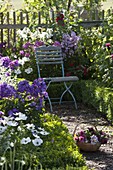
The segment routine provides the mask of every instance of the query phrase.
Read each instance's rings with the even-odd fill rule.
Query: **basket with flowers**
[[[75,140],[77,145],[80,149],[80,150],[87,151],[96,151],[100,148],[101,144],[107,144],[108,138],[108,136],[104,131],[100,130],[97,129],[96,126],[88,126],[87,128],[85,124],[85,128],[82,129],[78,131],[77,130],[78,125],[77,125],[74,130],[73,134],[74,140]]]

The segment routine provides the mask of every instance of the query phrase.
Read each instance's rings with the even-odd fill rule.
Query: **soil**
[[[80,150],[80,151],[83,155],[86,161],[86,163],[90,170],[92,169],[95,170],[113,170],[113,126],[110,125],[110,121],[109,123],[105,117],[104,118],[102,113],[98,112],[93,108],[87,106],[81,103],[77,103],[78,107],[78,109],[75,109],[73,104],[65,103],[66,104],[56,105],[54,103],[53,108],[53,114],[55,114],[59,116],[67,127],[69,131],[69,133],[73,135],[74,130],[77,124],[78,126],[83,123],[89,126],[90,125],[96,125],[96,127],[104,130],[109,135],[109,139],[107,144],[103,145],[100,146],[99,150],[98,150],[95,152],[85,152]]]

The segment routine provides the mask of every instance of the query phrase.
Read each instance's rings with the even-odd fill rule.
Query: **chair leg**
[[[53,112],[52,103],[49,96],[48,95],[48,99],[50,107],[50,111]]]
[[[68,93],[72,96],[75,106],[76,110],[77,108],[77,104],[75,98],[73,94],[70,90],[71,87],[73,83],[71,83],[69,87],[68,87],[66,83],[64,82],[65,87],[66,89],[62,94],[60,98],[60,100],[59,104],[61,104],[63,96],[64,96],[66,92],[70,92]]]

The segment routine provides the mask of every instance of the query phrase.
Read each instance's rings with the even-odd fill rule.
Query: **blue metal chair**
[[[65,89],[62,94],[60,98],[59,103],[60,105],[62,102],[63,96],[68,92],[71,96],[74,102],[75,107],[77,110],[77,105],[76,100],[73,94],[70,89],[73,83],[74,82],[78,80],[79,80],[77,76],[65,76],[64,69],[64,64],[63,60],[62,51],[61,47],[51,46],[42,46],[40,47],[39,47],[35,49],[36,61],[38,72],[38,77],[41,78],[41,77],[43,78],[46,83],[47,81],[47,89],[48,89],[51,83],[62,83],[60,82],[64,83]],[[60,65],[61,71],[61,76],[56,77],[54,74],[54,70],[53,73],[53,77],[51,76],[52,77],[47,76],[49,77],[43,77],[41,76],[41,72],[43,72],[43,67],[42,69],[41,65],[44,65],[45,68],[47,65],[56,65],[54,66]],[[50,106],[51,113],[53,111],[52,107],[52,103],[51,99],[48,93],[48,99]],[[70,82],[68,86],[67,83],[67,82]]]

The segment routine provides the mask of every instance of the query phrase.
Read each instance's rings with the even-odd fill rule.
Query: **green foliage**
[[[79,63],[87,68],[88,74],[88,78],[91,78],[96,79],[103,82],[106,86],[107,87],[112,87],[113,77],[113,63],[112,65],[113,59],[113,23],[113,15],[111,14],[108,18],[108,16],[104,19],[108,22],[103,22],[103,27],[93,28],[89,29],[85,29],[82,27],[80,27],[80,35],[82,39],[81,44],[78,48],[78,60],[76,61],[80,61]]]
[[[113,20],[113,16],[111,13],[111,16],[107,17],[107,21],[108,21],[104,26],[104,31],[101,35],[101,37],[102,37],[100,41],[101,43],[98,43],[98,47],[97,47],[95,52],[94,57],[93,67],[95,71],[93,74],[93,78],[94,76],[97,80],[98,79],[103,82],[104,85],[106,85],[106,87],[113,87],[113,56],[113,23],[112,25]],[[99,42],[99,38],[98,37],[98,42]],[[100,38],[100,34],[98,34],[99,36]]]
[[[82,81],[80,82],[81,86],[81,90],[82,94],[81,93],[82,101],[88,105],[92,106],[102,113],[109,121],[113,123],[113,96],[113,92],[112,88],[107,88],[100,83],[96,81]]]
[[[42,146],[38,153],[39,160],[44,167],[45,168],[50,168],[52,169],[54,167],[66,167],[66,164],[76,167],[81,167],[86,164],[83,163],[85,163],[83,159],[81,154],[80,154],[78,149],[73,140],[73,138],[68,132],[67,128],[57,116],[53,115],[46,113],[48,114],[43,115],[41,119],[43,123],[44,129],[45,129],[51,134],[46,137],[45,142]]]
[[[30,168],[35,169],[33,168],[39,167],[43,167],[44,169],[48,168],[49,169],[69,169],[67,168],[74,169],[82,169],[86,170],[87,168],[85,165],[85,161],[83,158],[82,154],[80,154],[78,148],[75,143],[72,136],[70,135],[66,126],[62,123],[61,119],[53,114],[45,113],[44,115],[40,115],[41,125],[41,127],[48,131],[50,135],[42,135],[41,138],[42,138],[44,142],[43,143],[40,147],[36,146],[33,147],[32,143],[27,143],[24,145],[19,145],[20,136],[21,137],[23,137],[23,133],[25,136],[25,127],[24,125],[23,131],[20,132],[17,128],[17,131],[15,126],[11,128],[15,130],[15,138],[16,142],[18,139],[18,146],[17,144],[13,146],[14,143],[10,144],[11,146],[6,149],[4,153],[3,148],[3,146],[7,145],[7,137],[4,141],[0,146],[1,153],[1,157],[3,157],[7,163],[7,165],[11,164],[11,167],[13,167],[17,168],[17,166],[14,162],[16,159],[16,161],[21,163],[23,161],[24,165],[23,163],[24,170],[28,170]],[[20,124],[21,128],[23,127]]]

